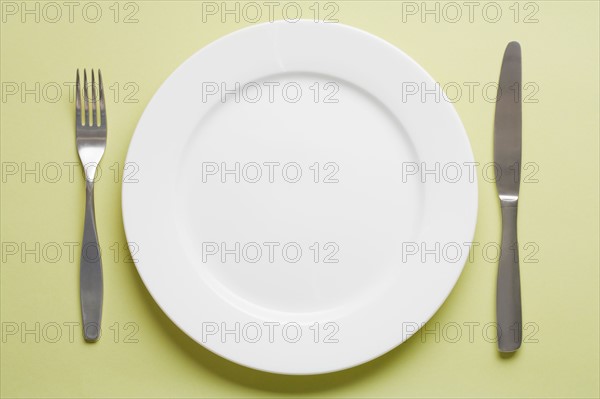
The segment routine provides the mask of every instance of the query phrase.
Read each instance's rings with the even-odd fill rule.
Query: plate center
[[[179,178],[175,195],[180,242],[197,273],[218,293],[238,306],[251,306],[285,313],[312,313],[344,308],[367,297],[373,297],[395,277],[394,271],[403,264],[399,251],[401,243],[415,238],[420,225],[423,199],[422,187],[413,179],[403,179],[403,167],[418,160],[409,136],[387,108],[371,95],[350,83],[332,77],[309,73],[285,73],[250,82],[231,83],[211,82],[204,85],[200,106],[210,107],[190,136],[180,161]]]

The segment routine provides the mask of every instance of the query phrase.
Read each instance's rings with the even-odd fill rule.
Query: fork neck
[[[86,181],[86,185],[91,184],[91,185],[93,189],[93,185],[95,178],[96,174],[97,164],[92,163],[88,163],[90,164],[84,165],[84,172]]]
[[[86,198],[93,203],[94,186],[94,182],[86,179]]]
[[[94,196],[94,185],[93,181],[87,181],[86,179],[86,213],[90,212],[92,215],[95,211]],[[94,218],[94,216],[91,217]]]

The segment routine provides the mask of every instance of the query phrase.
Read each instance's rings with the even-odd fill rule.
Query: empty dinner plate
[[[317,374],[344,369],[372,360],[401,344],[434,314],[448,296],[462,270],[474,232],[477,210],[477,185],[469,169],[474,164],[468,138],[453,106],[441,96],[421,94],[436,87],[433,79],[411,58],[384,40],[349,26],[302,21],[295,23],[282,21],[250,27],[226,36],[200,50],[174,71],[150,101],[138,124],[127,154],[127,165],[135,165],[135,176],[123,182],[123,215],[127,239],[136,244],[135,264],[149,292],[169,318],[195,341],[224,358],[255,369],[284,374]]]

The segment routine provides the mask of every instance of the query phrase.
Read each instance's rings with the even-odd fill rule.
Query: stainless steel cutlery
[[[88,86],[87,73],[84,69],[83,94],[80,85],[80,78],[78,69],[76,80],[76,141],[78,153],[83,167],[86,184],[86,199],[84,229],[80,265],[80,295],[82,314],[84,339],[89,342],[96,342],[100,336],[103,296],[103,285],[102,266],[100,249],[96,226],[94,203],[94,182],[96,178],[96,171],[106,148],[107,132],[106,109],[101,73],[98,69],[98,85],[96,89],[95,75],[92,69],[91,74],[91,86]],[[84,111],[82,119],[82,103]]]
[[[520,279],[517,233],[517,214],[520,184],[522,119],[521,102],[521,49],[518,42],[510,42],[505,51],[499,81],[499,87],[496,106],[494,129],[494,160],[497,174],[496,182],[502,213],[502,234],[501,251],[498,269],[496,310],[498,327],[498,351],[503,352],[514,352],[520,347],[522,336],[522,321]]]
[[[498,351],[503,352],[514,352],[520,347],[522,338],[522,321],[519,261],[517,234],[517,214],[520,182],[522,121],[521,100],[521,49],[519,43],[511,41],[506,48],[500,74],[494,126],[494,160],[497,174],[496,183],[502,212],[502,234],[501,251],[498,268],[496,308],[498,328]],[[83,74],[83,86],[81,88],[79,70],[76,79],[76,140],[78,153],[84,170],[86,189],[85,217],[80,267],[80,293],[84,335],[86,342],[96,342],[100,336],[103,296],[103,285],[102,264],[94,211],[94,184],[97,169],[106,148],[107,134],[106,107],[101,74],[98,69],[98,85],[93,69],[91,75],[91,85],[88,85],[87,70]]]

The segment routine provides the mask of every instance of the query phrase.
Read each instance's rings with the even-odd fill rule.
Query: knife
[[[498,336],[498,351],[503,352],[514,352],[521,346],[522,334],[522,320],[519,263],[517,235],[517,211],[520,181],[522,137],[521,84],[521,49],[518,42],[510,42],[506,48],[503,59],[496,102],[494,129],[494,159],[496,174],[496,184],[501,206],[502,220],[502,233],[501,250],[498,267],[496,309]]]

